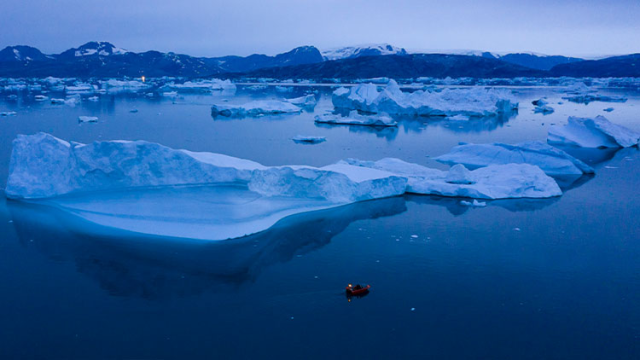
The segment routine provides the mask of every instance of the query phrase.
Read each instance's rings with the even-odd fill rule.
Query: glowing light
[[[141,79],[142,82],[145,82],[146,78],[145,76],[142,76]]]

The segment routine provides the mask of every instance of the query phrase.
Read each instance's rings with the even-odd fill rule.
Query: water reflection
[[[74,262],[78,271],[99,283],[101,288],[114,296],[160,299],[198,295],[206,291],[221,291],[226,288],[240,286],[246,282],[253,282],[265,267],[277,263],[286,262],[297,256],[313,251],[324,246],[354,221],[397,215],[407,210],[404,198],[398,197],[359,203],[330,210],[297,215],[284,219],[267,231],[251,236],[230,241],[217,242],[177,240],[163,238],[139,236],[118,232],[102,236],[88,236],[72,232],[64,224],[66,220],[58,210],[46,206],[9,201],[7,205],[19,240],[24,246],[33,246],[53,260]]]

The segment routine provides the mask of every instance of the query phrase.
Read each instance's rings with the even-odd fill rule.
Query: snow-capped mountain
[[[70,49],[60,54],[60,58],[82,57],[91,56],[99,56],[103,57],[115,55],[123,55],[127,53],[127,51],[116,47],[112,44],[107,42],[89,42],[79,47]]]
[[[29,46],[10,46],[0,51],[0,62],[12,62],[35,61],[41,61],[46,60],[51,58],[41,52],[37,49]]]
[[[370,45],[354,46],[332,49],[323,51],[322,55],[325,60],[334,60],[354,58],[365,56],[397,55],[407,55],[407,50],[388,44],[377,44],[375,45]]]

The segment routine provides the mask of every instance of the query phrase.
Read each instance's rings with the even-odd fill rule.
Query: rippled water
[[[506,200],[489,202],[486,208],[467,208],[457,199],[411,196],[372,201],[289,217],[266,232],[236,240],[218,243],[135,237],[107,232],[81,236],[84,224],[73,222],[48,208],[0,199],[0,358],[210,358],[247,357],[480,358],[634,359],[640,354],[640,205],[640,153],[636,148],[617,151],[573,152],[596,167],[597,174],[566,187],[563,197],[547,200]],[[325,165],[348,157],[374,160],[389,156],[445,169],[429,158],[445,153],[460,141],[477,142],[545,140],[548,125],[565,123],[567,117],[604,115],[612,121],[640,131],[640,94],[628,92],[626,103],[573,104],[559,99],[564,95],[555,89],[517,89],[521,104],[519,114],[508,118],[453,122],[431,119],[403,119],[398,130],[315,126],[312,116],[331,109],[330,96],[323,90],[315,113],[239,120],[212,120],[209,106],[215,102],[241,102],[256,98],[297,97],[273,92],[254,94],[240,89],[238,93],[153,100],[134,96],[103,96],[98,103],[84,102],[74,108],[34,102],[26,95],[13,102],[0,95],[0,111],[17,111],[17,117],[0,117],[0,185],[5,183],[12,140],[16,134],[45,131],[64,139],[82,142],[116,139],[144,139],[177,148],[217,152],[258,161],[266,165],[293,164]],[[373,289],[367,297],[347,300],[342,289],[348,282],[370,283]],[[545,95],[556,110],[552,115],[533,114],[531,101]],[[299,145],[289,139],[299,134],[325,136],[327,141],[317,145]],[[79,115],[99,116],[97,124],[77,124]]]

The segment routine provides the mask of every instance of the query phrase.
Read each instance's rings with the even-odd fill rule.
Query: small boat
[[[355,296],[364,295],[368,293],[371,286],[369,285],[361,286],[363,285],[358,284],[354,286],[350,283],[346,288],[346,292],[348,296],[354,295]]]

